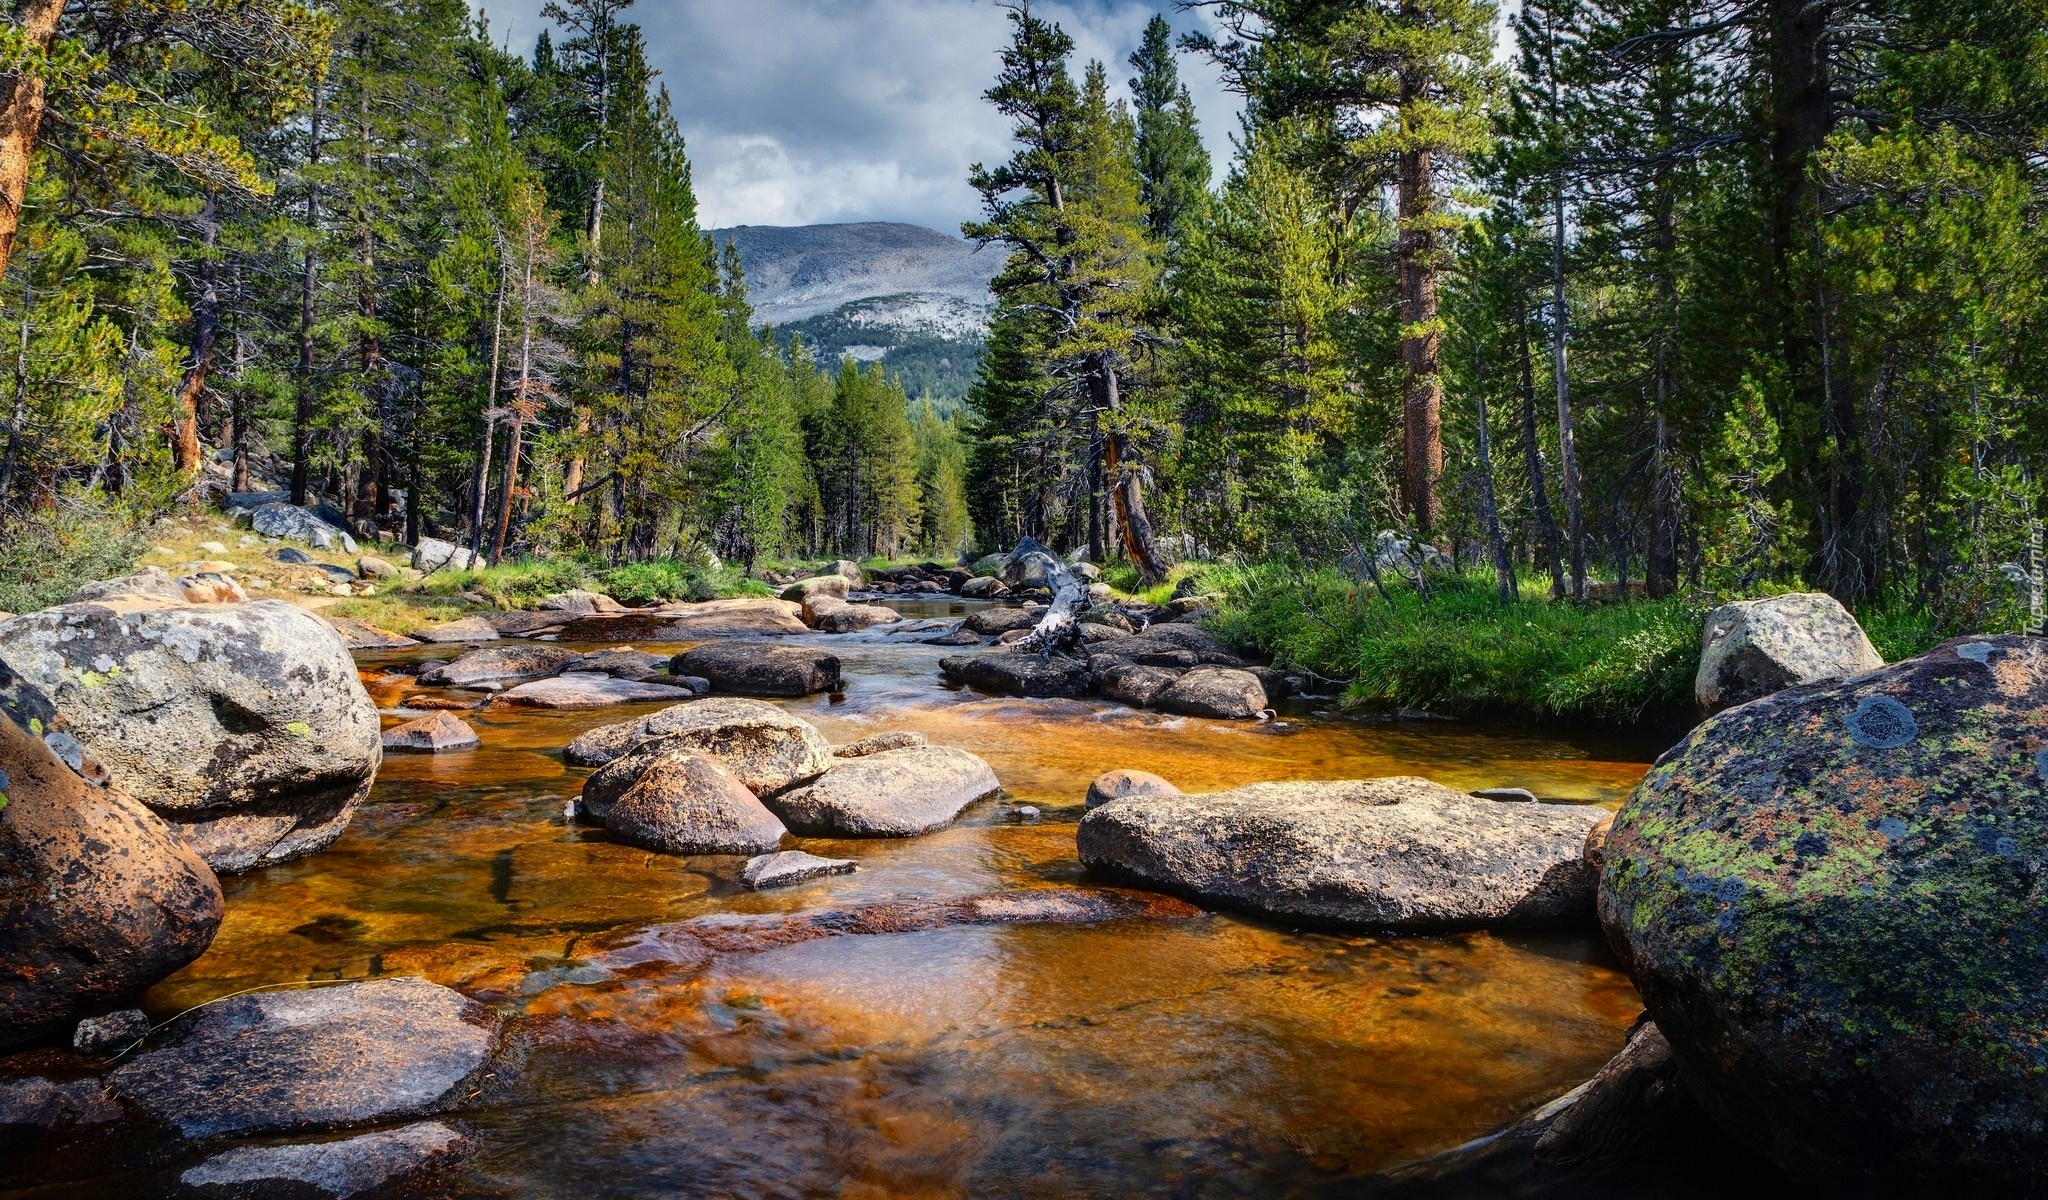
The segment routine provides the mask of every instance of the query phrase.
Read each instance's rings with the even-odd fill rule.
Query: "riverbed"
[[[324,854],[226,881],[227,917],[210,951],[146,997],[155,1018],[253,986],[394,974],[420,974],[489,1002],[512,1018],[506,1055],[458,1115],[478,1147],[455,1174],[455,1194],[511,1196],[891,1197],[1298,1196],[1461,1143],[1580,1083],[1614,1053],[1640,1005],[1595,931],[1414,937],[1300,930],[1227,914],[1082,926],[1018,925],[825,938],[702,963],[618,962],[616,949],[650,926],[707,915],[766,913],[1093,883],[1076,861],[1074,834],[1088,780],[1116,766],[1155,771],[1191,793],[1255,781],[1419,774],[1460,789],[1520,785],[1548,798],[1614,807],[1646,771],[1655,743],[1430,719],[1362,719],[1296,704],[1264,723],[1183,719],[1092,701],[1000,699],[944,686],[937,661],[953,651],[882,634],[826,637],[849,682],[843,695],[781,702],[839,743],[884,730],[913,730],[987,758],[1006,789],[939,834],[899,841],[803,840],[803,850],[859,861],[858,873],[757,894],[738,885],[739,858],[674,858],[618,844],[564,816],[585,772],[564,765],[559,751],[579,731],[657,709],[655,704],[568,714],[493,705],[467,714],[482,747],[438,756],[391,754],[352,828]],[[411,684],[386,667],[448,652],[428,647],[359,657],[378,706],[397,710]],[[964,604],[895,605],[909,617],[959,614]],[[46,1178],[92,1173],[76,1161],[47,1164]],[[65,1194],[122,1194],[107,1180]]]

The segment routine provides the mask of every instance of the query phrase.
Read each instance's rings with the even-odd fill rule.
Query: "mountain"
[[[975,376],[992,304],[988,284],[1004,263],[1002,252],[919,226],[897,223],[861,223],[792,227],[742,226],[710,231],[715,244],[736,246],[747,277],[749,295],[758,323],[775,326],[784,341],[800,335],[826,363],[848,355],[860,361],[883,361],[914,397],[926,393],[947,402],[960,399]]]

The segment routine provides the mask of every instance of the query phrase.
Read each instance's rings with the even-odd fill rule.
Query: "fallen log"
[[[1019,647],[1025,650],[1034,650],[1047,657],[1059,650],[1073,648],[1079,641],[1078,615],[1088,600],[1087,584],[1064,560],[1033,538],[1024,537],[1003,563],[998,575],[1009,586],[1042,586],[1051,590],[1053,597],[1043,616]]]

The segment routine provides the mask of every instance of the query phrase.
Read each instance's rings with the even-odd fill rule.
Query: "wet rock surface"
[[[370,787],[382,757],[377,714],[347,651],[328,625],[288,604],[263,601],[228,606],[162,607],[91,603],[53,608],[0,625],[0,656],[48,695],[71,729],[123,789],[172,823],[217,871],[238,872],[315,853],[339,836]]]
[[[0,1047],[57,1032],[73,1014],[140,991],[200,956],[211,942],[223,916],[223,895],[212,870],[163,820],[123,792],[69,740],[47,698],[0,663]],[[79,760],[74,768],[46,739]]]
[[[574,619],[562,628],[562,640],[603,642],[690,641],[699,639],[780,637],[810,632],[801,619],[801,605],[777,599],[741,599],[675,605],[621,614],[600,614]]]
[[[571,672],[551,678],[526,682],[505,691],[499,701],[505,704],[554,709],[595,709],[623,704],[676,699],[676,686],[623,679],[599,673]]]
[[[1046,658],[1035,652],[1002,652],[954,656],[941,660],[941,672],[950,680],[979,690],[998,694],[1045,698],[1086,696],[1092,691],[1093,679],[1086,665],[1072,659],[1056,655]]]
[[[437,753],[472,748],[481,743],[474,729],[450,712],[440,711],[426,717],[400,724],[384,731],[381,743],[386,751]]]
[[[517,645],[477,650],[464,654],[447,664],[422,673],[418,678],[423,686],[466,687],[480,682],[522,680],[548,677],[557,674],[580,656],[574,651],[544,645]]]
[[[189,1139],[332,1128],[441,1112],[460,1100],[459,1086],[489,1063],[497,1041],[497,1016],[453,990],[416,978],[394,978],[234,997],[198,1011],[165,1034],[163,1043],[140,1051],[106,1077],[109,1088],[129,1107]]]
[[[481,617],[466,617],[417,630],[412,636],[417,641],[435,644],[461,644],[497,641],[502,635],[491,622]]]
[[[779,791],[823,773],[832,764],[832,749],[815,727],[766,702],[738,697],[712,697],[675,706],[647,717],[590,730],[574,739],[565,750],[566,761],[579,765],[602,766],[649,742],[667,741],[711,756],[756,794]]]
[[[742,869],[740,878],[743,885],[756,891],[788,886],[827,876],[851,873],[858,868],[853,860],[823,858],[800,851],[784,851],[759,856],[748,861]]]
[[[1102,774],[1091,782],[1084,799],[1085,811],[1092,811],[1109,802],[1136,796],[1175,796],[1183,794],[1180,789],[1160,776],[1142,771],[1127,769],[1117,769]]]
[[[672,738],[643,744],[598,770],[586,781],[580,802],[582,810],[616,835],[633,844],[673,854],[756,854],[778,848],[786,831],[781,823],[737,777],[709,756]]]
[[[817,647],[736,641],[701,645],[676,656],[671,663],[671,673],[706,678],[714,691],[754,696],[795,697],[836,690],[840,685],[840,660],[835,656]]]
[[[1618,814],[1606,843],[1600,907],[1603,923],[1700,1097],[1718,1121],[1795,1174],[1904,1186],[2023,1191],[2038,1186],[2048,1135],[2038,1115],[2048,1109],[2048,991],[2048,803],[2048,643],[2039,638],[1989,637],[1952,640],[1929,654],[1849,681],[1789,689],[1714,716],[1659,762]]]
[[[837,762],[815,782],[769,799],[770,806],[798,833],[831,836],[876,837],[916,836],[950,824],[966,806],[999,790],[999,782],[987,763],[975,755],[950,747],[920,746],[885,751]]]
[[[1247,671],[1220,667],[1202,667],[1190,670],[1159,692],[1152,701],[1153,706],[1169,712],[1218,719],[1247,719],[1258,715],[1268,707],[1267,695],[1258,678]]]
[[[1477,800],[1426,780],[1400,777],[1374,780],[1257,784],[1210,795],[1136,797],[1112,801],[1089,812],[1078,830],[1079,855],[1086,867],[1120,880],[1157,887],[1269,916],[1336,926],[1433,930],[1483,926],[1527,928],[1583,922],[1591,913],[1595,877],[1581,856],[1586,832],[1604,813],[1584,806],[1501,804]]]
[[[1856,620],[1831,595],[1806,593],[1735,602],[1713,610],[1705,621],[1701,661],[1694,684],[1700,709],[1711,714],[1790,687],[1846,678],[1881,668],[1885,664]]]
[[[241,1147],[222,1152],[181,1173],[178,1181],[201,1196],[306,1195],[344,1200],[384,1191],[398,1185],[419,1183],[422,1177],[460,1157],[470,1146],[464,1134],[444,1122],[428,1121],[337,1140],[298,1144]]]
[[[371,650],[400,648],[421,644],[415,639],[406,637],[364,622],[333,616],[322,616],[323,620],[335,631],[348,650]]]

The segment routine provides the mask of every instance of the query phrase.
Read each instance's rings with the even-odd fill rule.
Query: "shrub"
[[[128,573],[149,539],[148,530],[139,528],[101,501],[80,495],[66,495],[48,510],[6,513],[4,533],[0,533],[0,611],[22,613],[35,611],[61,602],[84,583]]]
[[[647,604],[683,601],[695,602],[735,596],[769,596],[774,593],[763,584],[745,576],[735,567],[728,566],[715,570],[693,563],[675,560],[655,560],[628,564],[604,572],[601,579],[603,590],[625,604]]]

